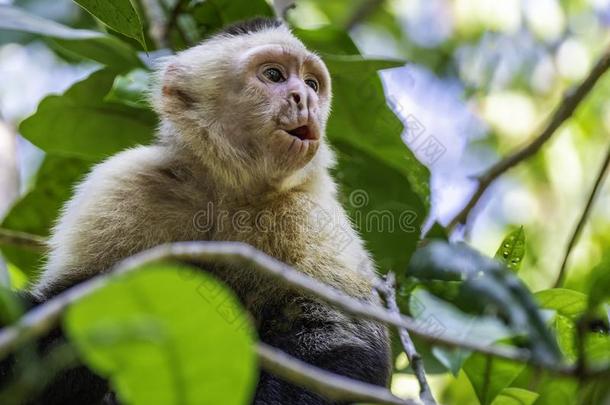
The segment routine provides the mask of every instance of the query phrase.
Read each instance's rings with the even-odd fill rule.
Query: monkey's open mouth
[[[289,134],[300,139],[301,140],[314,140],[318,139],[318,138],[314,132],[307,126],[301,126],[292,130],[286,131]]]

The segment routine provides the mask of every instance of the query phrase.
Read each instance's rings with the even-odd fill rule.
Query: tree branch
[[[280,377],[324,396],[332,400],[341,402],[345,401],[363,403],[373,402],[380,404],[415,405],[414,401],[401,399],[395,396],[388,390],[382,387],[373,385],[332,373],[309,364],[291,356],[282,351],[263,343],[258,343],[257,350],[261,367],[267,371]]]
[[[7,229],[3,228],[0,228],[0,245],[6,245],[15,246],[37,251],[44,251],[47,247],[45,238],[40,236],[21,232]]]
[[[447,228],[450,232],[459,224],[465,224],[471,212],[475,207],[484,193],[495,180],[516,165],[537,153],[563,123],[572,116],[576,109],[593,88],[597,82],[610,67],[610,49],[607,49],[600,58],[582,83],[578,86],[568,91],[552,115],[547,125],[542,132],[527,145],[514,151],[495,164],[485,172],[477,177],[478,183],[477,188],[465,206],[450,222]]]
[[[556,280],[554,284],[554,288],[559,288],[563,283],[565,278],[567,263],[573,248],[579,238],[583,228],[587,221],[594,201],[599,189],[603,183],[603,181],[610,165],[610,148],[609,146],[604,160],[600,168],[593,187],[590,193],[586,204],[579,220],[570,239]]]
[[[427,381],[423,360],[417,351],[411,338],[407,330],[403,327],[399,327],[398,330],[400,339],[412,369],[416,377],[420,387],[420,392],[419,397],[425,405],[437,405]],[[384,297],[389,310],[396,315],[401,314],[396,301],[395,287],[396,289],[394,273],[390,272],[386,276],[385,283],[379,283],[377,288]]]
[[[382,307],[363,302],[302,273],[285,264],[246,244],[238,242],[176,242],[158,246],[125,259],[111,269],[110,273],[101,274],[74,286],[28,312],[12,325],[0,330],[0,360],[24,342],[49,332],[57,323],[64,310],[72,303],[104,286],[113,274],[121,274],[130,272],[145,264],[158,261],[174,259],[188,261],[208,261],[238,264],[248,266],[270,277],[299,289],[357,317],[374,320],[406,329],[429,343],[456,348],[460,348],[514,361],[528,363],[535,367],[542,368],[552,373],[569,376],[576,375],[576,369],[572,366],[551,364],[533,363],[529,351],[521,349],[511,349],[501,346],[481,346],[476,343],[447,336],[438,336],[413,319],[400,314],[391,313]],[[591,378],[610,374],[610,367],[605,366],[584,371],[584,375]]]

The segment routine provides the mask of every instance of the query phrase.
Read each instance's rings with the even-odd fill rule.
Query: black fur
[[[82,365],[78,365],[59,374],[40,392],[28,400],[27,405],[81,405],[85,404],[98,405],[112,405],[111,396],[107,396],[109,389],[107,381],[97,375]],[[13,381],[16,371],[20,369],[19,357],[13,354],[0,361],[0,390]],[[57,345],[65,342],[66,340],[60,327],[57,327],[37,342],[35,348],[39,356],[43,357]],[[30,309],[40,304],[35,298],[26,292],[21,292],[19,296],[25,309]]]
[[[279,20],[265,17],[258,17],[255,18],[235,23],[228,26],[219,31],[218,34],[225,34],[234,36],[245,35],[262,31],[270,29],[278,28],[284,24]]]
[[[340,312],[312,299],[294,296],[280,310],[276,307],[264,311],[259,333],[262,341],[308,363],[332,372],[375,385],[386,386],[390,375],[390,352],[385,335],[385,328],[373,322],[349,318]],[[337,404],[318,395],[286,382],[279,378],[263,371],[260,376],[253,405],[307,404],[312,405],[333,405]]]

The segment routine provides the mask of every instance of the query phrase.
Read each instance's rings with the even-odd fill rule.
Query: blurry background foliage
[[[359,1],[297,0],[287,19],[299,37],[324,58],[333,76],[334,106],[327,134],[340,159],[336,173],[348,209],[382,270],[399,274],[401,309],[442,332],[477,338],[483,345],[499,341],[529,347],[541,360],[556,361],[559,351],[571,362],[578,357],[577,324],[585,316],[589,323],[583,345],[588,363],[601,364],[610,360],[607,306],[610,288],[610,183],[602,186],[589,221],[570,258],[565,288],[551,290],[570,234],[583,207],[610,138],[610,77],[605,77],[541,152],[495,182],[466,232],[452,237],[465,240],[479,252],[460,244],[449,246],[438,241],[414,253],[423,229],[443,239],[442,227],[462,206],[476,184],[469,178],[536,134],[567,88],[583,79],[609,42],[610,0],[413,0]],[[153,0],[167,29],[156,27],[149,0],[120,1],[70,0],[0,0],[0,215],[2,227],[46,237],[73,185],[96,163],[125,148],[152,141],[157,120],[144,96],[155,58],[195,44],[227,23],[257,15],[273,16],[272,5],[262,0]],[[126,356],[143,356],[154,362],[166,355],[177,361],[182,389],[158,388],[179,404],[216,399],[187,385],[203,374],[212,378],[219,354],[251,359],[251,331],[228,329],[225,347],[216,354],[185,347],[182,353],[156,353],[147,341],[178,346],[187,326],[181,320],[167,321],[165,311],[145,298],[170,280],[157,268],[149,278],[128,277],[74,308],[66,320],[79,351],[91,367],[112,378],[124,397],[135,403],[148,403],[134,375],[142,375],[136,360],[128,370],[117,370],[115,362]],[[416,341],[423,354],[436,398],[444,404],[608,404],[610,385],[563,379],[524,366],[462,351],[441,349]],[[23,287],[40,269],[43,257],[29,250],[2,246],[1,281],[15,290]],[[240,386],[225,403],[241,403],[253,387],[253,361],[225,372]],[[408,227],[367,227],[357,219],[376,212],[409,213]],[[405,355],[397,353],[393,392],[416,397],[416,382],[406,369]],[[113,298],[125,285],[132,282],[145,307]],[[103,299],[116,304],[97,325],[86,322],[104,311]],[[196,297],[181,296],[180,304],[193,307]],[[184,367],[195,356],[213,359]],[[225,326],[206,318],[220,335]],[[172,376],[156,376],[162,388]],[[198,283],[222,289],[209,279]],[[150,36],[157,31],[162,44]]]

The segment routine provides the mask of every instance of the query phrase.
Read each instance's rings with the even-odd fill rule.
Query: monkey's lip
[[[300,126],[291,130],[285,130],[285,132],[292,136],[296,137],[303,141],[306,140],[318,140],[319,137],[315,130],[314,132],[309,126],[305,125],[304,126]]]

